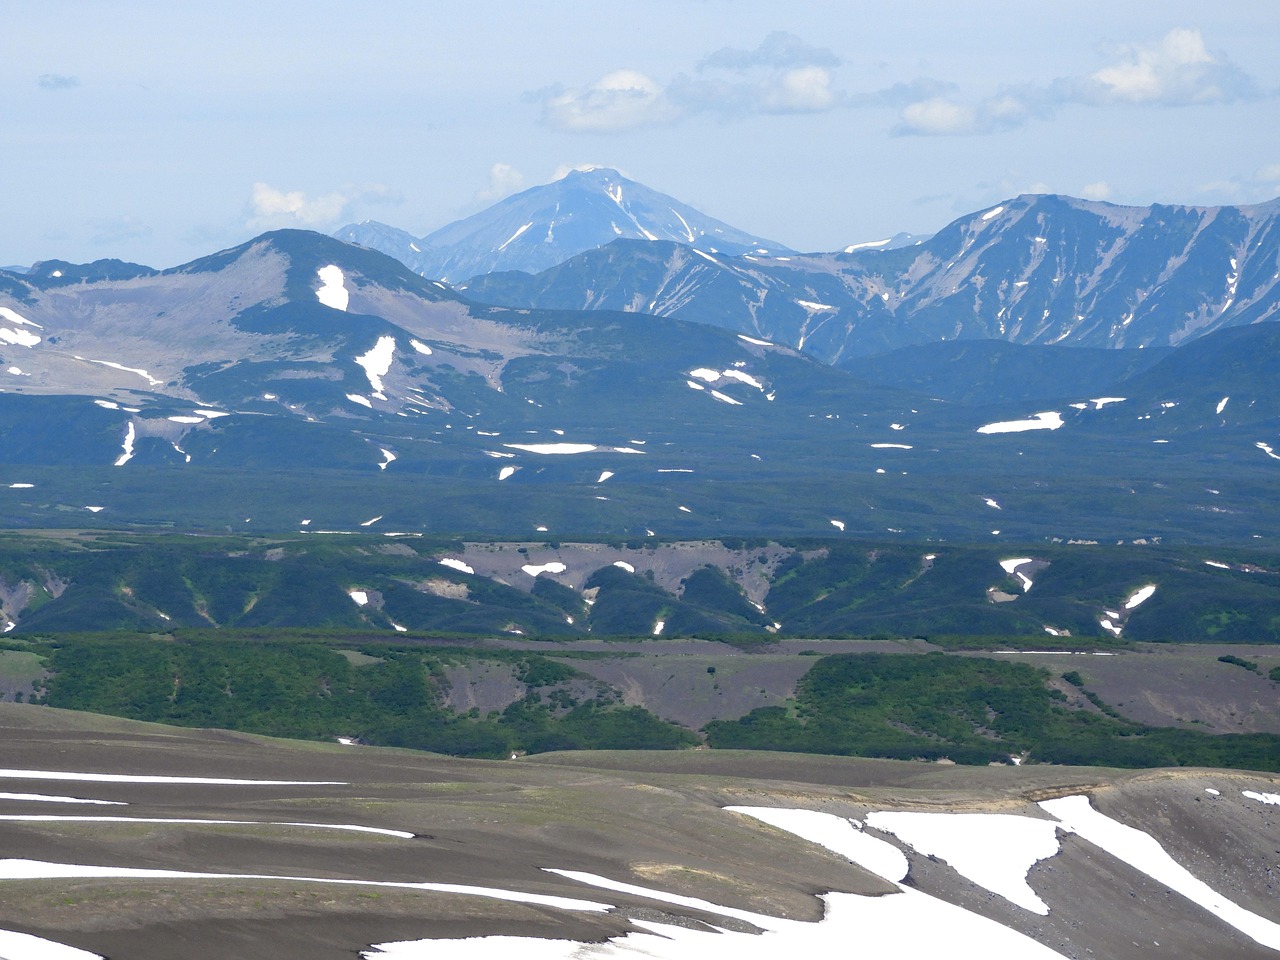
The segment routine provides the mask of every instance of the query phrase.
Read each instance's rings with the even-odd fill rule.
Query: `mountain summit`
[[[422,238],[373,221],[345,226],[333,236],[375,249],[401,260],[424,277],[458,283],[478,275],[496,271],[541,272],[587,250],[592,250],[620,238],[674,242],[707,252],[735,255],[748,252],[791,253],[776,242],[747,233],[704,214],[690,206],[629,179],[612,169],[602,167],[572,171],[562,179],[518,193],[472,216],[450,224]]]

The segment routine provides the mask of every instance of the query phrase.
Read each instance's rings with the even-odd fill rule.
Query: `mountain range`
[[[893,249],[861,248],[846,253],[706,255],[677,243],[620,241],[581,254],[540,273],[498,272],[474,278],[463,287],[470,297],[513,306],[636,311],[712,324],[793,346],[831,363],[940,340],[987,339],[1023,344],[1134,349],[1177,345],[1214,330],[1276,318],[1280,305],[1280,200],[1247,207],[1126,207],[1053,195],[1028,195],[961,218],[923,242]]]
[[[1280,448],[1275,315],[1279,202],[1249,208],[1121,207],[1059,197],[1021,197],[961,219],[931,238],[877,243],[849,253],[791,254],[766,244],[607,170],[590,170],[526,191],[436,235],[514,253],[537,233],[539,255],[569,257],[543,273],[497,272],[454,287],[370,248],[305,231],[277,231],[167,271],[110,259],[82,265],[54,259],[0,274],[0,437],[5,455],[3,515],[8,527],[94,523],[262,529],[380,529],[518,537],[546,532],[582,536],[835,535],[1055,540],[1241,540],[1264,536],[1278,508],[1268,494]],[[613,234],[625,210],[632,228],[657,239],[620,239],[568,255]],[[678,220],[690,244],[663,239]]]

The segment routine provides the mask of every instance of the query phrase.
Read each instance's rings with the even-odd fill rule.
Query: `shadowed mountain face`
[[[708,216],[675,199],[629,179],[606,167],[572,172],[560,180],[523,191],[479,213],[446,226],[422,238],[373,221],[345,226],[334,235],[340,239],[357,243],[396,257],[422,276],[458,283],[476,275],[497,270],[542,271],[578,254],[623,238],[647,241],[668,241],[706,251],[734,254],[753,251],[783,253],[790,252],[780,244],[750,234]]]
[[[587,252],[535,276],[501,273],[472,279],[465,289],[476,299],[508,305],[631,310],[709,323],[787,344],[830,362],[943,339],[997,339],[1022,344],[1112,348],[1175,346],[1214,330],[1274,318],[1280,308],[1280,200],[1249,207],[1124,207],[1051,195],[1023,196],[956,221],[923,243],[895,249],[857,249],[843,254],[700,256],[680,245],[619,242]]]

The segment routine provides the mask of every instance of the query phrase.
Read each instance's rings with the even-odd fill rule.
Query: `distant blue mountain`
[[[422,276],[454,283],[497,270],[542,271],[575,255],[621,238],[673,242],[711,253],[791,252],[779,243],[745,232],[704,214],[690,206],[629,179],[608,167],[572,172],[559,180],[523,191],[465,219],[454,222],[422,238],[372,220],[347,226],[333,236],[375,249],[401,260]]]

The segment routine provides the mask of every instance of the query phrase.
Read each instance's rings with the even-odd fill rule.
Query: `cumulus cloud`
[[[1082,96],[1109,102],[1148,103],[1175,105],[1229,102],[1257,97],[1260,91],[1255,81],[1226,57],[1209,51],[1199,30],[1180,28],[1169,31],[1160,41],[1150,45],[1131,45],[1123,49],[1120,60],[1091,74],[1082,85]]]
[[[675,123],[697,114],[729,119],[749,115],[823,112],[845,104],[848,99],[834,88],[831,70],[841,62],[831,51],[809,45],[795,35],[779,32],[770,35],[754,50],[723,48],[702,59],[693,74],[679,74],[663,84],[640,71],[625,69],[609,73],[587,86],[570,89],[561,87],[539,92],[532,97],[542,103],[544,123],[557,128],[577,132],[609,132]]]
[[[525,182],[524,175],[512,165],[498,161],[490,167],[488,187],[476,193],[476,201],[489,203],[499,200],[522,189]]]
[[[252,187],[246,226],[252,229],[270,229],[289,228],[317,229],[336,225],[352,203],[361,202],[371,204],[400,202],[400,194],[379,184],[309,197],[302,191],[287,191],[278,189],[264,182],[255,182]]]
[[[903,105],[894,132],[899,135],[951,135],[986,134],[1019,127],[1034,119],[1047,119],[1063,106],[1118,104],[1177,106],[1233,102],[1262,96],[1257,82],[1222,54],[1209,51],[1199,30],[1178,28],[1151,44],[1132,44],[1121,48],[1115,61],[1087,75],[1058,78],[1048,83],[1005,87],[993,95],[970,102],[955,97],[952,91],[923,96]]]
[[[1106,181],[1097,181],[1084,185],[1080,190],[1080,196],[1086,199],[1100,201],[1109,199],[1112,195],[1112,189]]]
[[[38,76],[37,85],[44,89],[56,91],[70,89],[80,86],[80,81],[78,76],[49,73]]]
[[[808,66],[785,71],[775,83],[766,87],[761,101],[763,110],[773,113],[820,112],[832,108],[839,100],[839,95],[831,89],[831,75],[824,67]]]
[[[779,31],[768,35],[755,50],[744,50],[726,47],[714,52],[703,59],[698,65],[699,72],[708,68],[741,71],[761,67],[784,69],[815,66],[820,67],[837,67],[842,62],[831,50],[811,46],[795,35]]]
[[[638,71],[625,69],[609,73],[584,88],[564,90],[550,94],[543,104],[543,118],[550,126],[577,132],[611,132],[678,120],[679,112],[668,100],[663,89],[655,80]]]
[[[905,134],[940,135],[949,135],[974,133],[980,124],[976,107],[941,97],[935,97],[909,104],[902,111],[899,124],[894,131]]]

